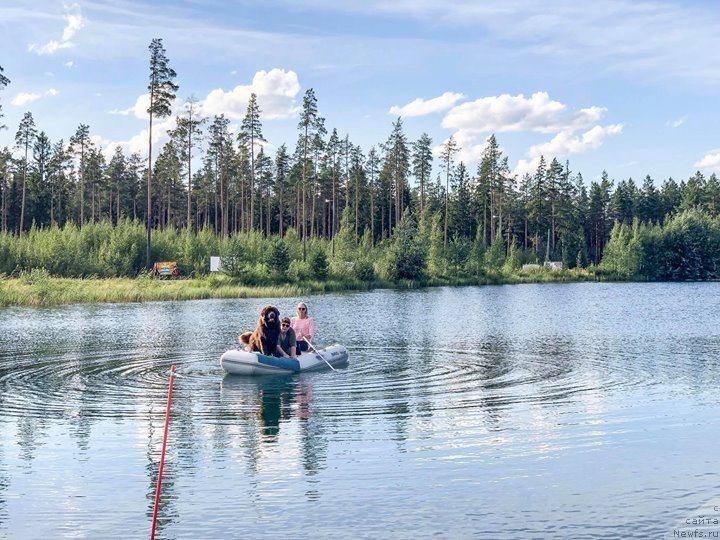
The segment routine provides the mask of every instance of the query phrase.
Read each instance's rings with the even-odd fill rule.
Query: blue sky
[[[604,168],[614,180],[652,176],[658,185],[667,178],[684,179],[698,171],[720,173],[720,55],[720,5],[714,2],[603,0],[584,2],[557,0],[393,0],[336,1],[332,0],[198,1],[95,0],[76,2],[5,0],[0,5],[0,65],[12,82],[0,95],[7,130],[0,131],[0,146],[11,145],[23,113],[32,111],[37,126],[53,140],[68,139],[80,123],[88,124],[95,141],[110,155],[118,144],[128,151],[147,152],[146,93],[150,40],[161,36],[179,85],[177,111],[190,95],[197,99],[206,115],[225,113],[236,125],[243,116],[250,91],[257,92],[265,134],[271,150],[285,142],[292,149],[297,138],[297,112],[306,88],[314,88],[325,123],[367,150],[387,139],[396,116],[403,116],[406,135],[413,141],[426,131],[437,146],[453,134],[463,150],[459,156],[474,170],[487,136],[494,132],[514,172],[532,171],[540,155],[565,161],[588,181],[598,178]],[[156,124],[158,141],[174,119]]]

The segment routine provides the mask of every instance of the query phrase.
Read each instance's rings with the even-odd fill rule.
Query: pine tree
[[[301,164],[302,182],[301,189],[298,194],[301,195],[300,202],[302,210],[297,212],[301,219],[301,224],[303,247],[303,261],[306,260],[307,252],[306,241],[307,243],[307,210],[306,206],[308,186],[308,156],[311,151],[314,137],[321,132],[324,132],[324,119],[318,115],[317,104],[317,100],[313,89],[309,88],[306,92],[303,99],[303,105],[298,126],[301,132],[299,144],[302,158]]]
[[[470,209],[469,177],[465,165],[461,160],[453,176],[453,190],[454,194],[452,206],[450,210],[453,235],[461,238],[470,239],[474,237],[472,213]]]
[[[3,233],[7,233],[8,229],[8,209],[10,196],[9,192],[10,188],[9,181],[11,175],[12,163],[13,163],[12,154],[8,147],[0,148],[0,229]]]
[[[543,155],[541,157],[538,166],[532,180],[530,191],[530,198],[528,206],[528,219],[530,223],[530,229],[529,233],[533,239],[533,249],[537,255],[540,250],[540,237],[545,235],[548,228],[548,224],[546,206],[547,197],[546,192],[546,163]]]
[[[29,215],[32,216],[34,222],[39,226],[49,225],[50,219],[50,191],[48,187],[48,172],[52,151],[52,145],[46,133],[42,130],[36,137],[33,147],[33,157],[32,172],[28,187],[29,191],[28,204]]]
[[[388,273],[391,280],[406,279],[412,280],[421,279],[425,277],[426,263],[425,252],[419,238],[417,224],[413,212],[409,211],[404,213],[400,221],[393,232],[392,242],[388,250],[389,264]]]
[[[403,130],[402,118],[398,117],[393,124],[391,133],[387,141],[382,147],[385,154],[385,159],[384,166],[389,174],[391,183],[394,190],[394,217],[396,225],[399,222],[404,212],[406,204],[407,177],[409,170],[409,151],[406,137]],[[387,229],[392,230],[392,225],[389,220]]]
[[[412,172],[418,182],[420,190],[419,205],[420,213],[424,212],[425,204],[425,191],[426,183],[430,180],[432,169],[432,163],[433,159],[432,152],[432,140],[427,133],[423,133],[419,139],[413,145],[412,163],[413,167]]]
[[[238,139],[239,143],[247,148],[250,156],[250,184],[249,188],[250,196],[250,204],[249,208],[247,230],[253,230],[255,226],[254,222],[255,208],[254,202],[255,198],[255,154],[256,156],[255,147],[258,143],[266,142],[262,133],[262,125],[260,119],[261,110],[257,102],[257,94],[251,93],[248,104],[246,114],[242,122]],[[262,206],[262,198],[260,203]],[[262,229],[262,222],[260,226]]]
[[[10,83],[10,81],[7,77],[3,75],[3,69],[1,65],[0,68],[0,91]],[[4,129],[6,127],[5,125],[1,123],[1,121],[4,116],[2,112],[2,106],[0,103],[0,130]]]
[[[86,158],[92,145],[92,142],[89,135],[89,125],[80,123],[75,134],[71,137],[69,143],[71,149],[79,159],[79,193],[80,199],[79,203],[80,219],[81,227],[85,221],[85,210],[86,166]]]
[[[449,180],[453,170],[453,157],[460,149],[457,145],[453,136],[451,136],[442,146],[440,154],[442,165],[446,175],[445,192],[445,209],[444,232],[444,246],[447,247],[448,235],[448,224],[449,202]]]
[[[284,196],[288,187],[290,168],[289,157],[285,143],[278,148],[275,159],[275,179],[276,193],[278,197],[278,208],[279,236],[283,238],[284,232],[285,204]]]
[[[339,170],[340,166],[339,161],[339,157],[341,149],[341,143],[336,129],[334,127],[326,145],[326,152],[328,160],[328,165],[331,184],[331,191],[330,228],[329,237],[334,237],[338,229],[338,218],[337,214],[338,208],[338,192]]]
[[[147,110],[149,115],[148,146],[147,189],[147,214],[146,218],[147,230],[146,266],[149,271],[151,265],[152,190],[152,134],[153,118],[165,118],[171,114],[171,105],[175,98],[179,86],[173,82],[177,73],[169,67],[169,62],[161,38],[154,38],[149,46],[150,56],[150,74],[148,87],[150,99],[150,104]]]
[[[187,180],[187,192],[186,227],[193,228],[192,213],[192,165],[193,151],[198,147],[203,134],[202,127],[206,122],[206,118],[199,117],[198,112],[198,100],[191,96],[184,104],[185,112],[185,116],[178,116],[176,119],[176,128],[167,132],[170,137],[179,154],[180,158],[184,163]]]
[[[24,221],[26,201],[27,180],[28,166],[28,155],[30,147],[32,146],[37,135],[37,131],[33,117],[30,112],[26,112],[20,123],[18,130],[15,136],[16,146],[24,151],[23,163],[22,182],[21,210],[19,224],[19,235],[22,235],[24,230]]]
[[[215,209],[215,229],[223,238],[228,235],[229,221],[229,201],[228,170],[230,166],[232,155],[232,147],[229,130],[230,120],[222,114],[215,116],[213,122],[208,129],[208,150],[205,158],[211,163],[214,176],[214,183],[217,195]]]
[[[366,175],[368,179],[370,196],[370,213],[369,217],[370,223],[370,232],[373,244],[377,239],[375,230],[376,210],[375,206],[377,190],[377,180],[379,172],[379,168],[380,160],[374,146],[369,151],[365,164],[366,170]]]

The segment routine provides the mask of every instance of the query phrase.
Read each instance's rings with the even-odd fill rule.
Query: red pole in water
[[[151,540],[155,539],[156,524],[158,511],[164,465],[166,447],[170,416],[173,386],[175,371],[176,367],[172,364],[171,368],[165,418],[163,441],[161,453],[159,470],[154,503],[154,507],[152,519],[152,526],[150,538]]]

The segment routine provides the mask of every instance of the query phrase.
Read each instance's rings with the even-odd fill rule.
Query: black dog
[[[276,352],[280,330],[280,316],[279,311],[274,305],[267,305],[262,308],[258,322],[256,327],[249,339],[250,350],[260,352],[267,356],[273,356]]]

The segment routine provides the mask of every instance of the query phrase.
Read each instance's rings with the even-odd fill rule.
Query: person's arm
[[[313,318],[309,318],[308,331],[308,336],[307,334],[306,338],[308,341],[312,341],[314,334],[314,320]]]
[[[289,356],[292,358],[296,358],[296,346],[294,345],[289,348],[290,352]]]
[[[281,345],[282,338],[279,334],[278,339],[276,346],[276,350],[278,354],[282,357],[288,357]]]

